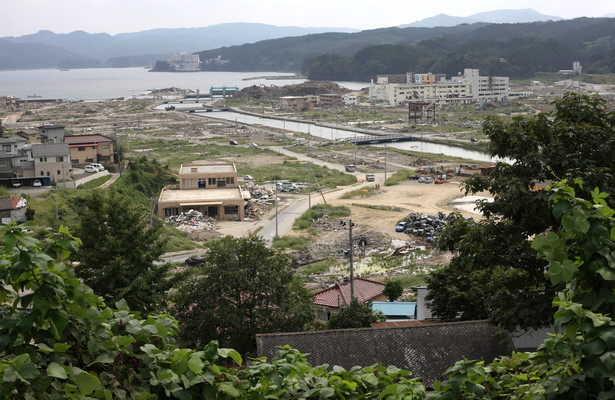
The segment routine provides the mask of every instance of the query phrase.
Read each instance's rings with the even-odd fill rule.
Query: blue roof
[[[406,319],[414,318],[416,306],[416,302],[372,302],[372,309],[382,311],[387,317],[398,316],[398,317],[402,316],[408,318]]]

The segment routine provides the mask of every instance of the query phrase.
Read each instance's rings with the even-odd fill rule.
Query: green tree
[[[212,340],[218,340],[221,344],[231,346],[243,354],[253,351],[255,347],[255,334],[260,333],[302,331],[313,321],[312,296],[291,268],[289,257],[267,247],[262,239],[255,237],[238,239],[228,236],[212,243],[206,256],[205,267],[196,270],[192,278],[184,281],[177,289],[175,313],[182,326],[181,336],[187,342],[199,346]]]
[[[543,326],[552,321],[551,300],[559,287],[545,277],[547,262],[538,258],[529,241],[533,236],[558,227],[559,223],[550,212],[548,205],[549,193],[539,188],[547,183],[565,178],[581,178],[585,183],[585,190],[579,191],[578,196],[588,199],[592,197],[589,188],[598,187],[610,194],[615,186],[615,159],[612,155],[615,144],[615,115],[602,99],[568,93],[556,103],[553,114],[543,114],[530,118],[516,118],[510,123],[500,121],[497,117],[487,119],[483,128],[490,141],[488,150],[491,156],[511,160],[510,163],[499,161],[487,176],[475,175],[466,181],[466,193],[489,192],[494,198],[493,203],[482,202],[479,206],[486,218],[478,223],[469,222],[460,217],[452,217],[450,225],[437,241],[441,249],[453,251],[455,255],[449,265],[431,274],[428,278],[429,293],[435,315],[445,318],[454,318],[459,315],[464,319],[489,318],[498,325],[513,330],[517,327],[528,328]],[[610,198],[609,202],[612,207],[615,200]]]
[[[393,302],[403,294],[403,287],[401,283],[397,280],[390,280],[386,282],[383,292],[388,301]]]
[[[327,323],[327,329],[357,328],[370,327],[371,323],[386,321],[386,317],[380,310],[374,311],[372,308],[372,302],[360,302],[356,297],[352,299],[350,304],[346,306],[342,306],[337,313],[333,314],[331,318]]]
[[[147,312],[154,312],[165,308],[165,291],[173,284],[166,277],[169,265],[156,265],[155,263],[165,251],[165,246],[161,236],[161,225],[157,224],[149,228],[149,211],[142,206],[133,204],[128,196],[122,195],[114,191],[109,192],[93,191],[90,195],[75,204],[80,220],[80,225],[77,231],[82,240],[83,244],[77,255],[79,265],[76,270],[78,277],[112,305],[123,297],[131,309]]]

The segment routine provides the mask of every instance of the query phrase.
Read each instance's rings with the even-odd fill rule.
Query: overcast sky
[[[320,27],[342,27],[360,29],[368,29],[394,26],[406,24],[442,13],[454,16],[468,16],[478,12],[502,9],[516,9],[531,8],[543,14],[572,18],[583,16],[598,17],[615,12],[615,0],[591,0],[587,1],[571,0],[443,0],[428,2],[417,2],[397,0],[189,0],[0,0],[0,36],[19,36],[43,30],[50,30],[57,33],[67,33],[78,30],[94,33],[105,32],[111,34],[139,31],[158,28],[200,27],[231,22],[252,22],[283,26]]]

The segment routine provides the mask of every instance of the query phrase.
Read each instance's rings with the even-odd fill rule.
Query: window
[[[233,185],[234,183],[234,177],[227,177],[226,180],[226,184],[229,185]]]
[[[238,206],[236,205],[232,206],[224,206],[224,213],[227,215],[237,215],[238,213]]]
[[[47,162],[47,157],[40,157],[39,160],[41,162]]]
[[[180,209],[171,207],[172,208],[165,208],[164,211],[165,217],[176,216],[179,214],[179,210]]]
[[[0,161],[0,167],[6,167],[6,162],[4,161]]]
[[[50,176],[50,172],[48,170],[46,174],[48,176]]]
[[[217,180],[216,178],[208,178],[208,186],[216,186]]]
[[[84,147],[78,147],[78,151],[84,151],[87,149]]]
[[[58,156],[60,157],[56,157],[56,162],[62,162],[64,161],[64,157],[62,156]]]
[[[11,152],[12,148],[11,150],[11,146],[10,144],[8,145],[4,144],[6,145],[2,145],[2,150],[6,152]]]
[[[61,173],[61,171],[59,170],[57,170],[57,175],[60,175]]]
[[[109,147],[109,144],[102,144],[101,147],[103,149],[109,149],[110,145]]]
[[[192,187],[197,185],[197,180],[193,178],[185,178],[181,181],[183,181],[183,186],[186,187]]]

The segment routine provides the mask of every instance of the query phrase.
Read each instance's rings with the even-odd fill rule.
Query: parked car
[[[352,164],[348,165],[345,166],[345,171],[348,172],[356,172],[356,165]]]
[[[12,187],[17,188],[22,186],[21,182],[19,181],[13,181],[12,183]]]
[[[245,181],[249,181],[253,180],[253,177],[250,175],[245,175],[244,178]]]
[[[375,175],[373,174],[366,174],[366,181],[373,182],[371,181],[375,181]]]
[[[430,177],[426,177],[424,181],[425,184],[430,184],[434,183],[434,179]]]
[[[85,168],[84,167],[86,173],[96,173],[98,172],[98,168],[91,165],[86,165]]]
[[[171,105],[170,106],[166,106],[165,109],[167,111],[175,110],[175,107]]]
[[[403,221],[397,224],[395,229],[397,233],[398,232],[404,232],[407,224],[407,222]]]
[[[234,140],[230,140],[229,143],[231,145],[238,145],[238,142]]]
[[[254,143],[252,143],[251,142],[250,147],[254,148],[258,148],[259,147],[258,144]]]
[[[105,169],[106,168],[102,165],[98,163],[91,163],[90,165],[96,168],[98,172],[99,171],[104,171]]]
[[[40,187],[42,186],[42,182],[38,179],[35,179],[33,182],[32,186],[35,187]]]
[[[425,183],[426,177],[424,176],[420,176],[418,179],[418,183]]]

